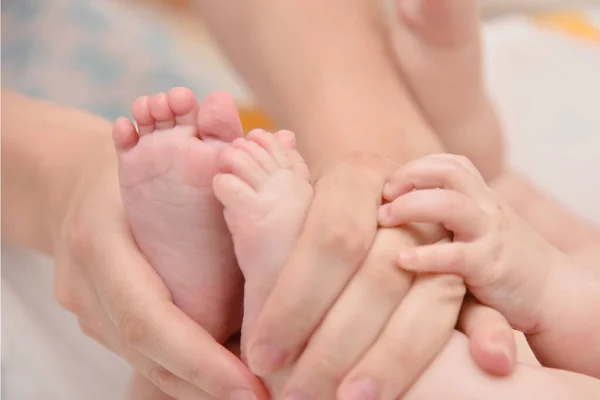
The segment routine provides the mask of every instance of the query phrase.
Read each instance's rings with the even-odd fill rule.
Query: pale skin
[[[381,155],[402,163],[441,147],[410,103],[404,83],[399,79],[393,60],[389,59],[386,35],[376,2],[366,1],[351,2],[334,1],[321,4],[301,2],[242,2],[236,7],[218,7],[215,2],[199,1],[200,8],[220,44],[267,109],[281,124],[298,132],[298,149],[304,155],[316,182],[316,195],[302,235],[257,325],[255,336],[248,341],[248,363],[254,371],[265,374],[284,367],[295,359],[303,343],[364,259],[374,261],[392,242],[404,246],[417,244],[409,235],[378,231],[371,213],[376,211],[384,179],[395,168]],[[347,360],[330,370],[324,369],[331,364],[322,350],[336,345],[334,338],[351,324],[352,315],[348,315],[321,331],[320,345],[304,352],[302,365],[292,380],[319,393],[317,397],[329,398],[335,394],[335,378],[348,368]],[[414,362],[414,369],[402,376],[403,382],[394,382],[400,391],[405,391],[446,339],[442,336],[432,337],[429,320],[439,321],[438,333],[455,323],[458,307],[451,313],[447,303],[456,305],[459,291],[451,287],[453,295],[431,294],[440,298],[440,318],[434,318],[426,312],[413,316],[395,328],[403,331],[424,349],[423,358]],[[396,283],[397,298],[402,298],[407,290],[408,275],[391,275],[389,280],[379,276],[376,265],[365,266],[366,276],[359,276],[363,285],[376,285],[372,279]],[[374,342],[371,334],[363,342],[346,352],[354,357]],[[326,281],[320,279],[322,265],[330,264],[333,259],[337,263]],[[371,316],[370,326],[383,326],[388,312]],[[271,342],[284,349],[260,351],[260,343]],[[361,292],[354,289],[346,295],[350,304]],[[398,367],[398,360],[381,360],[392,370]],[[251,44],[240,51],[240,34]],[[366,115],[377,115],[377,130]],[[366,258],[368,247],[376,242],[371,258]],[[482,332],[482,341],[489,341],[490,332]],[[336,24],[331,24],[328,15],[335,15]],[[282,326],[288,315],[295,320]],[[314,239],[321,244],[316,246],[307,239]],[[320,294],[314,293],[317,287],[323,288]],[[369,132],[369,140],[365,141],[364,132]],[[406,141],[408,135],[419,139]],[[412,126],[408,133],[403,126]],[[411,296],[415,303],[422,302]]]
[[[87,143],[94,143],[94,149],[97,149],[96,143],[102,143],[101,137],[110,140],[106,132],[101,134],[103,129],[109,126],[101,120],[93,118],[87,115],[55,107],[47,103],[33,101],[16,95],[8,94],[5,96],[4,141],[4,162],[9,164],[4,164],[5,177],[10,179],[4,179],[5,208],[7,201],[11,206],[11,211],[19,212],[19,206],[25,200],[37,197],[28,196],[29,191],[33,189],[39,190],[39,192],[31,192],[35,194],[41,193],[44,186],[32,188],[21,185],[11,185],[10,182],[19,182],[13,178],[13,174],[6,174],[6,171],[11,171],[10,165],[16,165],[27,168],[18,170],[30,174],[25,176],[50,178],[50,176],[41,175],[39,159],[29,158],[36,156],[43,155],[34,151],[37,149],[46,151],[50,148],[56,150],[57,159],[47,158],[42,168],[45,172],[49,166],[60,165],[65,161],[65,156],[69,155],[68,150],[78,150],[77,154],[81,154],[82,159],[76,158],[80,166],[85,164],[84,160],[90,161],[89,155],[94,153],[85,152],[86,147],[81,145]],[[19,218],[4,219],[6,225],[4,231],[8,234],[7,238],[28,245],[35,246],[41,250],[49,249],[52,236],[44,233],[47,228],[45,224],[36,223],[29,225],[19,224]],[[115,350],[126,356],[130,360],[137,360],[136,366],[143,366],[144,358],[126,347],[121,343],[116,334],[110,344]],[[563,380],[552,379],[552,374],[548,374],[549,383],[543,387],[559,387],[563,390],[570,390],[567,383],[571,379]],[[39,146],[29,146],[39,142],[30,140],[28,135],[34,134],[44,127],[47,136],[35,136],[37,140],[41,140],[45,137],[52,138]],[[78,307],[88,307],[94,304],[82,296],[82,301],[70,303],[69,308],[74,309]],[[83,136],[75,134],[79,132],[80,124],[85,124],[88,128],[89,137],[81,142],[77,140]],[[41,212],[38,216],[43,217],[42,221],[50,221],[54,218],[58,218],[60,215],[47,213],[49,209],[46,207],[45,212]],[[35,120],[20,118],[21,110],[36,111],[33,115],[38,116]],[[142,270],[143,276],[152,277],[152,270],[149,266]],[[105,338],[91,329],[87,331],[97,338],[107,343]],[[470,364],[465,341],[463,355],[466,365]],[[103,207],[106,207],[106,196],[99,199]],[[26,211],[36,212],[36,207],[26,206]],[[90,282],[82,279],[77,281],[78,285],[82,284],[86,285]],[[474,378],[480,373],[477,369],[471,368]],[[56,139],[61,137],[66,141],[60,141],[60,146],[56,145]],[[56,118],[59,114],[69,119],[65,121]],[[211,359],[211,369],[220,364],[215,364],[215,359]],[[66,121],[74,121],[78,123],[76,127],[70,125]],[[77,169],[66,168],[62,171],[73,172]],[[20,155],[19,161],[9,155]],[[139,284],[148,278],[134,280]],[[51,176],[56,177],[57,168],[53,168],[54,172]],[[204,336],[200,334],[196,339],[202,341]],[[42,179],[32,181],[51,183]],[[57,204],[64,204],[67,202],[59,201],[57,197]],[[186,351],[195,350],[186,345]],[[230,368],[224,368],[223,372],[230,372]],[[452,360],[452,370],[457,370]],[[439,385],[423,385],[427,387],[436,387]],[[101,207],[94,207],[94,216],[97,210]],[[70,275],[71,279],[77,278],[77,275]],[[153,304],[160,307],[159,300]],[[20,153],[15,151],[20,149],[25,150]],[[111,156],[111,152],[107,149],[107,155]],[[23,196],[20,202],[15,201]],[[235,362],[227,367],[235,366]],[[97,309],[94,315],[99,315]],[[202,394],[195,392],[194,396]],[[32,164],[23,163],[25,160]],[[64,180],[65,185],[70,181]],[[67,153],[60,152],[67,149]],[[148,282],[152,284],[153,278]],[[142,265],[139,260],[137,265]],[[193,340],[193,335],[188,338]],[[469,368],[464,368],[467,373]],[[11,212],[10,216],[16,216]],[[243,369],[237,369],[241,373]],[[19,147],[20,142],[24,145]],[[51,193],[57,194],[56,190]],[[66,146],[70,144],[75,147]],[[103,244],[112,243],[108,241]],[[209,350],[209,347],[202,350]],[[48,225],[51,229],[53,225]],[[144,291],[139,291],[138,295]]]
[[[57,259],[56,292],[61,303],[79,317],[84,331],[114,349],[163,391],[179,399],[207,395],[217,398],[248,397],[265,398],[257,380],[240,361],[215,342],[213,337],[198,326],[173,304],[171,296],[163,282],[139,252],[126,222],[117,182],[116,159],[109,135],[110,125],[93,117],[10,95],[13,108],[12,134],[5,128],[5,150],[22,156],[3,159],[16,183],[11,187],[5,185],[6,207],[11,207],[11,216],[5,223],[9,237],[22,244],[52,252]],[[374,15],[374,5],[367,1],[345,8],[333,3],[323,12],[315,13],[310,4],[268,2],[259,7],[250,2],[241,2],[237,8],[218,2],[204,2],[203,13],[217,26],[214,30],[230,55],[236,57],[235,63],[282,125],[291,126],[302,132],[298,140],[299,148],[307,155],[318,186],[311,212],[315,217],[306,226],[306,235],[323,239],[323,245],[316,249],[304,243],[295,253],[305,259],[310,256],[318,266],[339,253],[351,265],[365,256],[366,246],[375,236],[375,210],[384,180],[391,170],[386,156],[401,162],[440,148],[435,137],[426,129],[396,74],[384,45],[378,45],[381,34],[378,19],[368,19]],[[431,353],[417,364],[426,365],[441,339],[428,336],[423,323],[448,308],[444,299],[430,311],[418,316],[406,328],[415,342],[420,342]],[[330,76],[314,75],[310,69],[289,62],[295,57],[283,57],[285,51],[291,51],[289,39],[307,54],[297,58]],[[334,29],[322,19],[326,14],[337,15],[343,9],[349,21]],[[373,38],[374,45],[338,46],[339,40],[346,37]],[[363,133],[371,130],[374,110],[383,116],[372,136],[366,141]],[[349,249],[344,244],[355,241],[365,244],[364,251],[345,256]],[[304,26],[313,26],[312,32],[323,46],[314,46],[314,37],[304,36]],[[25,117],[22,110],[34,110],[40,107],[35,119]],[[281,13],[281,27],[272,24],[273,13]],[[418,376],[421,366],[407,375],[407,383]],[[219,15],[232,16],[225,25],[219,25]],[[42,129],[49,134],[26,141]],[[36,203],[39,198],[51,198],[50,205]],[[453,298],[454,318],[461,305]],[[276,34],[284,25],[291,29],[284,35]],[[345,198],[346,210],[339,210],[340,197]],[[405,124],[414,126],[410,133],[401,129]],[[261,25],[260,38],[258,29],[245,29],[255,24]],[[358,218],[366,221],[369,227],[354,222]],[[411,243],[410,235],[403,235],[403,242]],[[31,186],[21,187],[18,182],[32,182]],[[296,84],[314,79],[313,85]],[[356,115],[357,119],[348,120],[346,115]],[[340,68],[340,62],[354,68]],[[359,198],[353,195],[357,192],[365,193]],[[181,344],[194,343],[192,349]],[[116,273],[122,280],[111,279]],[[354,82],[354,89],[344,82]],[[295,24],[284,24],[293,18]]]
[[[226,220],[232,234],[238,261],[246,279],[245,315],[242,331],[242,347],[248,333],[252,330],[256,315],[275,282],[275,278],[297,238],[312,196],[312,190],[308,182],[308,170],[301,157],[289,144],[293,142],[288,133],[281,132],[274,136],[262,131],[250,132],[248,139],[236,139],[228,149],[221,153],[219,164],[220,173],[215,177],[214,188],[217,198],[224,203]],[[508,384],[501,384],[477,370],[467,355],[465,337],[455,336],[436,360],[404,398],[449,398],[466,395],[489,398],[505,398],[509,396],[543,396],[547,398],[560,398],[568,394],[588,399],[597,388],[596,382],[576,374],[533,367],[520,364]],[[342,398],[396,398],[396,393],[374,393],[371,387],[363,384],[353,388],[352,392],[341,394]],[[264,382],[272,396],[279,396],[289,377],[289,371],[264,378]],[[450,390],[445,387],[440,391],[440,386],[433,381],[456,371],[457,361],[461,359],[466,362],[461,368],[460,385],[454,385]],[[172,135],[172,141],[188,140],[179,136],[176,126],[169,132],[143,134]],[[378,376],[394,381],[396,372],[380,370]],[[114,135],[117,139],[128,132],[121,123]],[[395,355],[393,347],[388,344],[386,356]],[[482,306],[475,306],[470,313],[476,316]],[[381,365],[375,359],[367,357],[374,367]],[[337,317],[335,307],[327,317]],[[357,306],[364,308],[373,313],[373,307]],[[463,357],[456,357],[461,350]],[[478,323],[475,317],[471,323]],[[363,325],[362,331],[369,331]],[[117,146],[124,142],[117,141]],[[452,359],[452,364],[445,364]]]
[[[57,268],[57,295],[64,305],[78,315],[86,332],[112,347],[161,388],[179,398],[210,395],[221,399],[250,391],[257,397],[263,396],[254,379],[240,362],[229,355],[173,305],[163,283],[140,255],[125,225],[117,184],[115,156],[111,148],[108,123],[88,115],[9,95],[13,107],[12,122],[4,117],[4,150],[21,156],[2,158],[13,175],[3,185],[6,207],[10,206],[11,213],[4,231],[9,238],[26,245],[48,251],[56,244]],[[340,216],[339,204],[346,204],[349,211],[365,210],[371,212],[387,175],[393,170],[375,153],[403,162],[428,152],[439,151],[439,146],[413,108],[385,53],[384,45],[342,46],[321,39],[331,35],[345,41],[352,37],[363,43],[364,38],[381,36],[376,18],[364,24],[344,24],[332,32],[331,25],[313,20],[343,9],[351,21],[373,13],[332,4],[328,11],[316,13],[297,4],[279,3],[272,7],[286,18],[297,17],[297,25],[285,25],[288,36],[269,35],[268,29],[280,31],[263,7],[244,10],[219,6],[219,2],[206,2],[205,14],[233,13],[242,36],[213,19],[222,29],[218,35],[223,43],[229,38],[228,53],[237,57],[236,63],[282,124],[300,129],[299,146],[309,157],[309,164],[318,177],[317,197],[322,200],[313,206],[312,236],[323,237],[327,233],[317,221],[319,215]],[[290,62],[294,57],[279,57],[290,49],[289,38],[304,44],[305,57],[299,59],[332,74],[315,76]],[[426,347],[431,341],[416,324],[414,329],[407,323],[413,342]],[[127,278],[111,286],[109,279],[121,265],[128,265]],[[250,40],[255,30],[243,28],[260,21],[264,30],[258,40]],[[312,32],[326,48],[322,48],[306,38],[303,26],[311,26]],[[372,198],[355,199],[355,192],[363,192],[365,187],[372,187]],[[144,307],[132,307],[126,302],[132,295],[143,300]],[[335,177],[345,191],[336,197],[337,187],[324,176]],[[312,251],[317,260],[326,257],[328,246]],[[199,347],[181,349],[173,344],[192,342]],[[377,129],[372,129],[373,113],[382,116]],[[39,204],[35,201],[47,193],[52,203]],[[293,82],[306,82],[306,78],[314,79],[315,85],[300,85]],[[290,69],[299,80],[289,80],[285,69]],[[357,234],[368,242],[371,235],[359,230]],[[416,320],[436,319],[423,313]],[[59,236],[62,226],[71,236]],[[371,151],[368,157],[359,156],[364,149]],[[32,182],[31,187],[19,185],[25,180]],[[261,53],[268,56],[258,66]],[[354,90],[346,81],[358,83]],[[373,132],[366,141],[363,132]],[[139,282],[134,289],[127,281]],[[35,135],[43,128],[45,136]],[[49,172],[47,166],[59,166]],[[402,126],[413,126],[409,132]],[[149,319],[146,310],[153,310]]]
[[[203,397],[228,398],[233,394],[256,393],[253,397],[265,397],[260,383],[237,358],[173,304],[171,295],[163,282],[138,250],[124,213],[117,176],[117,160],[110,134],[111,123],[79,111],[71,110],[3,91],[2,185],[3,197],[3,234],[6,240],[51,254],[55,257],[55,294],[61,305],[75,314],[84,332],[124,358],[140,373],[160,387],[162,391],[183,399]]]
[[[127,228],[119,193],[115,157],[109,132],[111,125],[99,118],[8,92],[3,92],[3,205],[4,209],[3,228],[5,239],[55,255],[56,262],[56,293],[61,304],[77,315],[84,332],[127,359],[137,370],[166,392],[177,398],[229,398],[232,392],[247,391],[264,395],[257,380],[236,357],[220,346],[204,331],[175,307],[162,281],[138,251]],[[96,242],[91,240],[92,232],[105,232]],[[188,375],[187,369],[208,373]],[[150,316],[142,304],[154,313]],[[126,299],[136,299],[135,306]],[[118,274],[110,266],[120,269]],[[21,185],[25,180],[31,185]],[[134,321],[143,325],[131,325]]]
[[[598,378],[600,374],[600,321],[594,317],[600,314],[600,272],[596,269],[582,267],[573,259],[550,244],[487,186],[477,169],[464,157],[448,155],[433,155],[407,164],[398,170],[385,188],[384,196],[392,202],[380,209],[380,223],[385,226],[415,222],[440,222],[455,234],[453,243],[425,246],[401,253],[398,260],[401,267],[410,271],[425,273],[452,273],[463,277],[470,291],[478,300],[502,313],[514,328],[525,333],[531,346],[539,360],[546,366],[570,370]]]
[[[137,99],[131,106],[137,129],[126,119],[119,119],[115,124],[113,133],[119,166],[121,193],[134,237],[158,273],[162,276],[174,299],[185,312],[197,321],[214,336],[218,333],[202,316],[207,302],[202,296],[212,297],[217,304],[229,279],[221,280],[218,275],[210,276],[210,263],[198,272],[197,262],[203,241],[203,229],[214,224],[215,212],[207,216],[197,211],[212,195],[214,178],[214,195],[223,203],[225,220],[232,235],[238,263],[245,277],[244,315],[242,327],[242,350],[246,347],[248,337],[285,261],[298,238],[313,196],[313,190],[308,182],[309,171],[301,156],[293,149],[295,140],[291,132],[282,131],[272,135],[265,132],[251,132],[246,139],[237,138],[227,144],[226,138],[234,136],[239,125],[233,104],[222,94],[212,94],[198,107],[194,94],[183,88],[176,88],[167,93]],[[379,326],[364,326],[374,307],[390,314],[395,301],[370,305],[363,287],[358,286],[366,303],[360,307],[364,312],[353,315],[351,331],[363,330],[363,338],[377,333]],[[264,379],[272,396],[279,395],[289,380],[289,372]],[[421,283],[425,290],[408,295],[407,302],[436,287],[435,280],[427,279]],[[333,309],[331,313],[335,318],[344,317],[349,306],[342,301],[342,305]],[[344,355],[347,372],[358,358],[347,351]],[[464,293],[459,281],[453,287],[458,302]],[[393,255],[394,242],[388,242],[383,256]],[[395,282],[388,282],[388,290],[406,290]],[[383,286],[373,287],[373,293],[382,293]],[[157,259],[156,248],[164,250]],[[224,267],[219,265],[216,272],[222,273]],[[213,243],[207,249],[221,248]],[[424,303],[419,308],[426,308],[432,303]],[[455,322],[451,320],[447,329],[451,329]],[[132,398],[142,398],[135,391]],[[356,337],[349,337],[351,345]],[[388,259],[387,267],[394,260]],[[225,313],[212,314],[217,317]]]

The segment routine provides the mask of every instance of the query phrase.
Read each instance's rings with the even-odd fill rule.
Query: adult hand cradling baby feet
[[[56,199],[55,206],[68,207],[56,244],[56,296],[66,308],[76,314],[84,331],[126,359],[136,370],[166,393],[181,399],[216,398],[264,398],[261,384],[234,355],[219,344],[239,328],[242,277],[236,263],[230,237],[221,215],[221,207],[212,194],[217,149],[242,133],[230,96],[212,95],[200,107],[189,90],[175,89],[169,93],[140,99],[134,103],[132,112],[138,123],[138,132],[129,121],[120,118],[113,127],[119,165],[118,180],[114,162],[114,151],[97,152],[98,148],[80,149],[84,162],[78,172],[72,199]],[[93,157],[84,157],[93,149]]]
[[[392,399],[405,394],[452,335],[466,290],[458,276],[425,276],[416,278],[394,267],[397,249],[420,244],[400,229],[377,229],[377,213],[384,185],[396,165],[371,153],[355,153],[322,169],[312,192],[308,167],[295,148],[295,136],[286,130],[273,134],[255,130],[242,139],[239,121],[231,99],[223,94],[210,95],[199,108],[191,91],[178,87],[167,93],[137,99],[131,107],[138,129],[125,119],[118,120],[114,127],[121,191],[127,216],[136,242],[164,281],[176,305],[221,343],[236,329],[238,291],[236,270],[238,264],[245,278],[242,336],[242,355],[253,371],[264,377],[264,381],[272,396],[303,399],[365,396]],[[144,343],[145,330],[126,319],[125,335],[136,344]],[[430,244],[444,238],[443,230],[424,228],[419,232]],[[168,393],[170,389],[168,380],[154,372],[146,375]],[[206,263],[198,270],[197,259]],[[232,258],[231,240],[237,260]],[[282,374],[272,374],[288,366]]]
[[[399,182],[398,171],[412,171],[429,154],[444,152],[441,143],[452,151],[467,155],[486,179],[493,179],[502,166],[501,135],[478,73],[479,50],[474,3],[425,0],[400,2],[391,37],[404,83],[383,39],[375,1],[285,2],[238,2],[235,7],[208,0],[199,2],[221,44],[257,96],[280,125],[299,133],[254,131],[244,137],[232,98],[224,93],[213,93],[199,104],[190,90],[180,88],[136,100],[131,107],[135,125],[123,117],[114,124],[112,148],[106,122],[29,99],[11,99],[3,142],[20,156],[12,186],[3,178],[3,188],[16,215],[7,222],[16,241],[56,255],[56,294],[62,305],[77,315],[83,331],[127,360],[138,373],[131,392],[131,399],[265,400],[270,397],[294,400],[371,400],[468,398],[582,398],[576,389],[590,386],[582,377],[519,363],[509,322],[500,313],[478,303],[489,298],[473,289],[466,299],[463,279],[455,275],[417,273],[398,267],[398,253],[449,246],[451,236],[441,225],[387,222],[379,216],[385,184]],[[48,203],[39,208],[18,200],[36,198],[19,183],[27,179],[39,185]],[[24,220],[44,221],[27,240]],[[61,114],[75,124],[48,124]],[[411,95],[419,102],[427,121],[412,107]],[[324,15],[336,16],[336,30]],[[407,201],[386,193],[386,199],[398,202]],[[36,107],[50,111],[46,114],[28,111]],[[37,131],[53,133],[31,137]]]
[[[209,96],[198,109],[193,94],[181,88],[135,101],[131,109],[138,128],[121,118],[114,128],[124,209],[136,242],[159,276],[155,276],[144,259],[137,257],[141,277],[123,275],[123,285],[94,291],[110,297],[101,301],[108,310],[108,320],[98,325],[85,322],[86,330],[129,359],[136,369],[166,393],[182,399],[200,396],[241,399],[264,396],[257,381],[241,363],[212,340],[223,343],[240,326],[241,278],[237,264],[245,276],[244,317],[242,327],[242,356],[254,372],[261,375],[272,396],[302,400],[342,398],[393,399],[406,393],[454,334],[465,290],[461,280],[454,276],[415,276],[395,268],[397,249],[444,240],[444,230],[432,227],[377,228],[377,215],[384,185],[397,166],[375,150],[355,151],[351,144],[324,158],[309,149],[315,185],[309,185],[308,167],[294,149],[290,133],[253,132],[242,140],[240,124],[231,99],[221,94]],[[470,303],[459,323],[474,339],[473,353],[482,366],[495,373],[509,373],[515,358],[509,327],[498,313]],[[171,302],[192,319],[145,314],[148,304],[162,304],[153,308],[167,313],[179,313]],[[163,294],[157,298],[143,293],[143,287],[124,284],[131,281],[152,283]],[[75,310],[89,320],[89,310]],[[71,309],[80,300],[66,299]]]

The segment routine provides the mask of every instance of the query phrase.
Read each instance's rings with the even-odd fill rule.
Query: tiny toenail
[[[251,348],[249,355],[249,364],[251,371],[258,375],[266,375],[276,371],[285,363],[285,355],[283,351],[275,346],[268,343],[260,342]]]
[[[257,134],[259,134],[265,132],[263,129],[254,129],[249,132],[248,132],[247,136],[251,136]]]
[[[352,382],[348,385],[342,386],[339,398],[342,400],[378,400],[380,397],[380,391],[379,387],[375,381],[367,378],[368,379],[359,379]]]

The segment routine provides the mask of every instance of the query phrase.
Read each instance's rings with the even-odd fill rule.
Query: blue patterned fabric
[[[106,0],[2,0],[2,87],[8,87],[32,96],[44,98],[66,105],[81,108],[111,119],[128,114],[129,105],[135,97],[183,85],[190,87],[200,96],[205,95],[211,85],[208,72],[198,68],[191,77],[188,69],[180,68],[185,61],[168,26],[149,14],[123,5],[124,1],[117,3]]]

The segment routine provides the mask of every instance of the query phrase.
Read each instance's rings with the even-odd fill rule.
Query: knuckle
[[[147,372],[147,379],[153,384],[163,391],[168,392],[170,391],[170,388],[172,388],[176,379],[177,379],[175,375],[163,367],[157,365],[150,368]]]
[[[147,322],[144,319],[133,313],[128,313],[119,318],[116,323],[116,328],[123,341],[128,345],[135,348],[137,346],[142,343],[149,330]]]
[[[336,386],[341,383],[345,375],[345,369],[339,355],[338,355],[332,350],[325,350],[316,358],[312,361],[309,370],[311,375],[318,376],[320,380],[325,377],[329,380],[334,382]],[[333,342],[330,342],[328,349],[334,349]]]
[[[338,218],[332,221],[328,221],[320,227],[321,234],[319,235],[321,239],[320,245],[341,256],[351,259],[355,259],[363,256],[367,249],[368,244],[367,235],[349,218]]]
[[[445,178],[447,178],[460,174],[464,172],[464,168],[459,160],[455,159],[449,160],[447,162],[443,163],[442,172]],[[459,156],[455,156],[453,157],[457,157]]]
[[[468,170],[476,170],[475,166],[469,158],[463,155],[462,155],[453,154],[449,156],[448,160],[457,167],[460,168],[465,168]]]
[[[466,167],[470,168],[474,168],[474,166],[470,159],[467,157],[463,155],[454,155],[453,157],[456,162]]]
[[[471,161],[470,159],[464,156],[460,155],[452,155],[443,163],[442,172],[444,179],[448,180],[460,177],[464,178],[474,174],[479,176],[479,171]]]
[[[447,262],[450,268],[453,270],[463,271],[466,264],[467,255],[465,249],[461,247],[454,247],[447,255]]]
[[[447,298],[462,298],[466,292],[466,288],[464,282],[462,278],[456,275],[439,275],[433,277],[433,282],[436,286],[440,295]]]
[[[188,368],[187,368],[184,374],[184,377],[185,375],[187,381],[191,383],[197,383],[208,379],[210,381],[211,379],[197,367],[193,366]],[[202,380],[200,379],[203,378]]]
[[[418,353],[417,349],[410,346],[406,343],[402,343],[401,341],[391,342],[391,341],[385,344],[387,349],[386,353],[392,368],[400,369],[404,371],[409,371],[414,366],[418,366],[422,361],[423,355]]]
[[[402,277],[402,272],[397,269],[391,260],[387,259],[376,259],[375,262],[378,267],[369,268],[365,268],[364,273],[369,286],[376,289],[380,296],[394,301],[398,301],[399,296],[406,291],[406,285],[399,284]],[[408,278],[406,283],[411,282]],[[406,278],[411,275],[406,274]]]
[[[444,191],[443,193],[442,206],[443,207],[456,212],[457,211],[465,208],[466,204],[466,198],[451,192]]]

